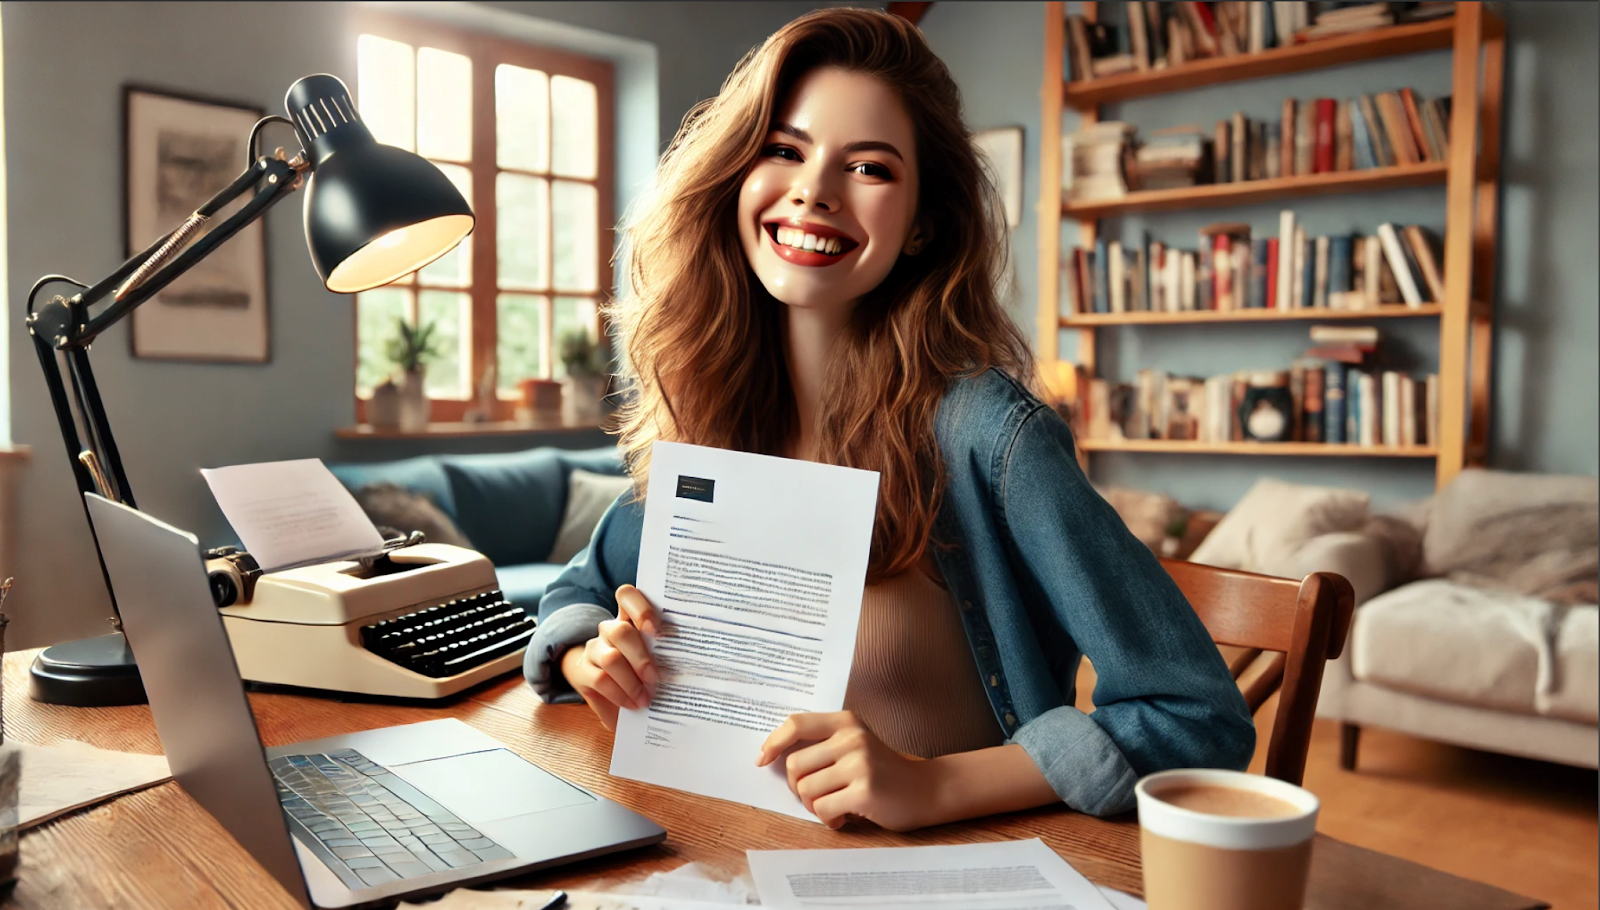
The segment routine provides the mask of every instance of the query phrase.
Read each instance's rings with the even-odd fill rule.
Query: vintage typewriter
[[[421,542],[421,535],[389,541],[382,553],[360,559],[336,560],[262,574],[248,555],[229,548],[207,552],[212,587],[242,676],[251,681],[354,693],[424,699],[439,699],[521,666],[523,653],[536,625],[535,617],[501,595],[492,564],[480,553],[459,547]]]

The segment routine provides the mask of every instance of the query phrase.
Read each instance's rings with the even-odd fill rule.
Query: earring
[[[905,254],[911,256],[917,256],[922,247],[922,242],[919,240],[913,240],[904,249]]]

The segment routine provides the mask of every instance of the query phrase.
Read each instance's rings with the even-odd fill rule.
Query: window
[[[411,150],[435,163],[461,190],[477,216],[476,230],[457,250],[393,284],[356,295],[356,392],[360,419],[371,388],[395,370],[385,348],[398,331],[397,320],[432,325],[441,354],[429,365],[426,384],[435,421],[460,420],[481,378],[494,368],[502,418],[509,416],[517,382],[527,378],[561,378],[560,339],[575,330],[597,338],[602,330],[598,306],[611,289],[612,209],[612,67],[606,62],[410,20],[371,15],[364,17],[357,42],[357,105],[378,141]]]

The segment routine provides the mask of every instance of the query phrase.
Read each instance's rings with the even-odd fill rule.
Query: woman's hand
[[[657,634],[660,630],[659,613],[640,590],[631,585],[624,585],[615,592],[619,610],[618,618],[601,623],[597,635],[582,646],[569,649],[561,658],[561,669],[566,679],[591,708],[608,730],[615,730],[620,708],[645,708],[653,696],[660,675],[642,633]]]
[[[852,814],[894,831],[908,831],[935,823],[939,810],[934,806],[937,788],[935,762],[905,757],[888,748],[849,711],[793,714],[764,742],[756,765],[766,766],[799,742],[813,743],[790,754],[785,761],[789,786],[805,807],[831,828],[838,829]]]

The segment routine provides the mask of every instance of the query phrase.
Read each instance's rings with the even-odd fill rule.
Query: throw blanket
[[[1531,507],[1501,514],[1477,527],[1478,533],[1462,543],[1451,562],[1464,567],[1448,573],[1451,579],[1467,584],[1508,590],[1561,604],[1595,603],[1600,600],[1600,522],[1593,507],[1585,502]]]

